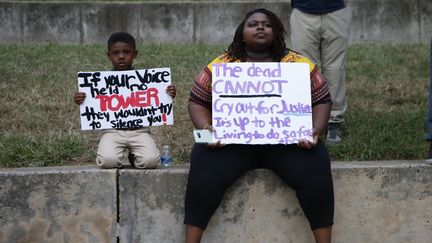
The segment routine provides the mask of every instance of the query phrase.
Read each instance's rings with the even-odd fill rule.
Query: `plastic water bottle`
[[[171,153],[169,145],[164,145],[162,150],[161,159],[161,164],[166,167],[171,166],[173,161],[172,160]]]

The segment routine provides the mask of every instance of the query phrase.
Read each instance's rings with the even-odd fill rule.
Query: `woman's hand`
[[[208,143],[207,146],[207,147],[212,148],[219,148],[225,146],[224,144],[221,144],[219,140],[217,141],[212,143]],[[206,125],[205,124],[204,129],[211,131],[212,133],[214,132],[214,128],[210,125]]]
[[[312,136],[313,140],[311,141],[304,139],[300,139],[298,142],[298,146],[305,149],[310,149],[316,146],[318,142],[320,133],[319,135],[319,131],[313,128],[312,131]]]
[[[211,125],[212,118],[211,117],[211,111],[207,108],[203,106],[192,101],[189,101],[188,108],[189,115],[195,128],[200,129],[205,129],[211,131],[213,134],[214,130],[214,129]],[[208,147],[213,148],[217,148],[222,147],[225,145],[220,143],[220,141],[215,142],[207,144]]]
[[[329,119],[331,107],[331,103],[322,103],[324,104],[319,104],[313,107],[312,110],[312,119],[313,123],[312,136],[312,141],[307,141],[309,140],[302,139],[298,141],[298,146],[305,149],[310,149],[316,146],[318,142],[320,134],[320,132],[324,131],[326,126]]]

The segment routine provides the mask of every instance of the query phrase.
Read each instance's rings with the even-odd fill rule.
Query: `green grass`
[[[76,73],[82,71],[108,70],[112,67],[106,57],[105,45],[68,45],[46,44],[12,45],[2,44],[0,48],[0,89],[3,93],[0,97],[0,167],[45,166],[93,163],[97,146],[99,132],[81,132],[79,126],[79,107],[73,103],[73,94],[77,90]],[[427,145],[424,141],[428,88],[428,59],[429,47],[425,45],[355,45],[350,47],[346,69],[348,109],[344,129],[345,136],[341,144],[328,147],[332,160],[356,161],[361,160],[422,159],[426,156]],[[225,46],[188,44],[180,45],[162,45],[155,44],[138,46],[139,55],[135,63],[136,68],[171,67],[173,80],[179,92],[174,102],[174,126],[152,128],[153,134],[159,147],[163,144],[170,144],[173,148],[174,158],[177,164],[188,162],[190,150],[193,144],[192,127],[186,109],[191,81],[194,77],[212,58],[221,53]]]

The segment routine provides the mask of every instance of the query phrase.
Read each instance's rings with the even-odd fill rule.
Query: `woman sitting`
[[[334,199],[332,177],[329,158],[327,150],[319,136],[326,128],[330,113],[331,105],[331,100],[327,83],[315,64],[306,58],[295,52],[288,50],[285,45],[285,30],[279,18],[273,13],[265,9],[255,9],[247,14],[235,32],[234,38],[227,51],[207,65],[196,78],[191,91],[188,109],[191,120],[196,128],[213,130],[212,123],[212,64],[234,62],[299,62],[309,64],[311,84],[313,141],[301,140],[296,144],[260,145],[230,144],[225,146],[219,142],[208,144],[194,144],[191,155],[191,164],[186,192],[185,205],[186,243],[199,243],[210,219],[219,205],[227,189],[241,176],[250,169],[265,168],[272,170],[295,191],[303,211],[309,222],[316,241],[320,243],[331,242],[331,231],[333,223],[334,205]]]

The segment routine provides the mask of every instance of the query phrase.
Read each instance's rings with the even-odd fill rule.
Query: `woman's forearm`
[[[316,105],[312,108],[312,112],[313,128],[317,130],[320,135],[326,129],[330,115],[331,107],[331,103],[323,103],[325,104],[320,104]]]
[[[188,112],[192,122],[195,128],[200,129],[205,129],[207,125],[208,126],[212,125],[212,117],[211,110],[203,106],[192,101],[189,101],[188,108]]]

